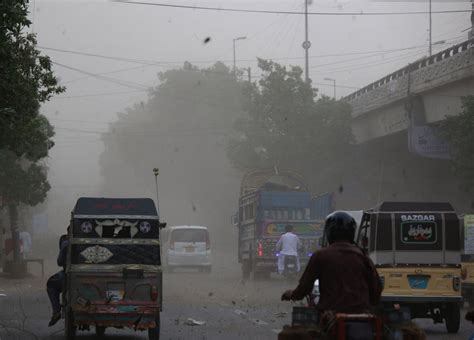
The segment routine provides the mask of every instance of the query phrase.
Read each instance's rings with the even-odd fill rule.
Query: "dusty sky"
[[[187,60],[204,67],[220,59],[232,65],[232,38],[247,36],[246,40],[237,41],[237,67],[252,67],[253,81],[257,81],[260,73],[256,65],[256,57],[273,58],[284,64],[303,65],[304,17],[300,15],[236,13],[220,12],[126,4],[99,0],[89,1],[71,0],[67,1],[31,0],[33,31],[38,34],[38,43],[56,64],[54,70],[68,90],[42,107],[42,112],[49,117],[56,129],[55,146],[48,161],[52,188],[50,195],[50,207],[65,214],[62,204],[72,205],[76,196],[97,194],[100,181],[98,157],[104,148],[99,137],[120,110],[147,98],[146,89],[157,84],[156,73],[182,64]],[[323,78],[337,79],[337,97],[343,96],[428,53],[428,15],[395,16],[309,16],[310,62],[310,77],[320,93],[333,96],[332,83]],[[315,12],[379,12],[424,11],[428,9],[428,2],[400,2],[355,0],[351,1],[317,0],[308,9]],[[470,13],[433,14],[433,42],[442,42],[433,47],[436,52],[468,37],[465,28],[470,27]],[[269,0],[249,1],[203,1],[195,0],[171,1],[162,0],[163,3],[288,11],[303,11],[303,0],[273,1]],[[471,9],[470,2],[437,2],[433,3],[433,11]],[[58,49],[113,57],[102,58],[50,50]],[[210,43],[202,44],[205,37],[211,37]],[[101,74],[106,80],[90,75]]]

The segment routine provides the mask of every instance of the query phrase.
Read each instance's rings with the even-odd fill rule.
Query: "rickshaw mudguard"
[[[99,270],[95,265],[82,265],[80,266],[73,266],[67,277],[72,281],[70,286],[71,292],[68,296],[71,302],[70,306],[74,316],[74,324],[78,326],[84,325],[125,328],[131,328],[137,330],[142,330],[155,327],[155,321],[161,310],[162,287],[161,282],[162,274],[160,269],[147,266],[134,265],[135,269],[145,269],[143,277],[137,278],[123,278],[123,266],[105,266]],[[126,289],[126,293],[122,300],[116,301],[109,301],[103,294],[107,289],[108,283],[123,284]],[[156,290],[155,299],[150,299],[152,288]]]

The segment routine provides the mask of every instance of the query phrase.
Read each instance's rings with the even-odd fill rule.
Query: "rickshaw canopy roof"
[[[133,216],[136,218],[158,218],[157,210],[153,200],[149,198],[106,198],[84,197],[78,198],[78,200],[72,212],[73,218],[96,217],[120,217],[124,218],[128,216]]]
[[[369,212],[453,212],[455,211],[451,204],[446,202],[389,202],[383,202],[379,204],[372,209],[369,210]]]

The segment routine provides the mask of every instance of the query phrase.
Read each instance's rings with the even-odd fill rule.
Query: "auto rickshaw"
[[[103,336],[107,327],[126,328],[143,331],[147,329],[150,340],[158,340],[160,335],[160,311],[162,311],[162,275],[160,249],[160,229],[166,225],[160,222],[154,202],[147,198],[97,198],[86,197],[79,198],[72,212],[69,236],[70,243],[67,257],[65,289],[63,293],[63,312],[65,319],[65,333],[68,340],[74,339],[78,330],[89,330],[91,326],[95,328],[96,333],[99,337]]]
[[[383,308],[405,307],[409,309],[412,318],[431,318],[436,323],[445,323],[448,333],[457,333],[460,325],[460,310],[462,302],[461,289],[461,265],[460,221],[452,206],[448,203],[418,202],[384,202],[374,208],[364,213],[356,242],[371,258],[376,266],[384,287],[382,297]]]

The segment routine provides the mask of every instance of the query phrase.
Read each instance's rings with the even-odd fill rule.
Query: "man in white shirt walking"
[[[286,233],[282,235],[276,245],[277,252],[279,250],[278,263],[278,270],[279,274],[282,274],[284,270],[285,256],[295,256],[297,261],[297,271],[300,272],[300,263],[298,253],[298,248],[301,247],[301,242],[298,236],[292,232],[294,227],[291,225],[286,225],[285,227]]]

